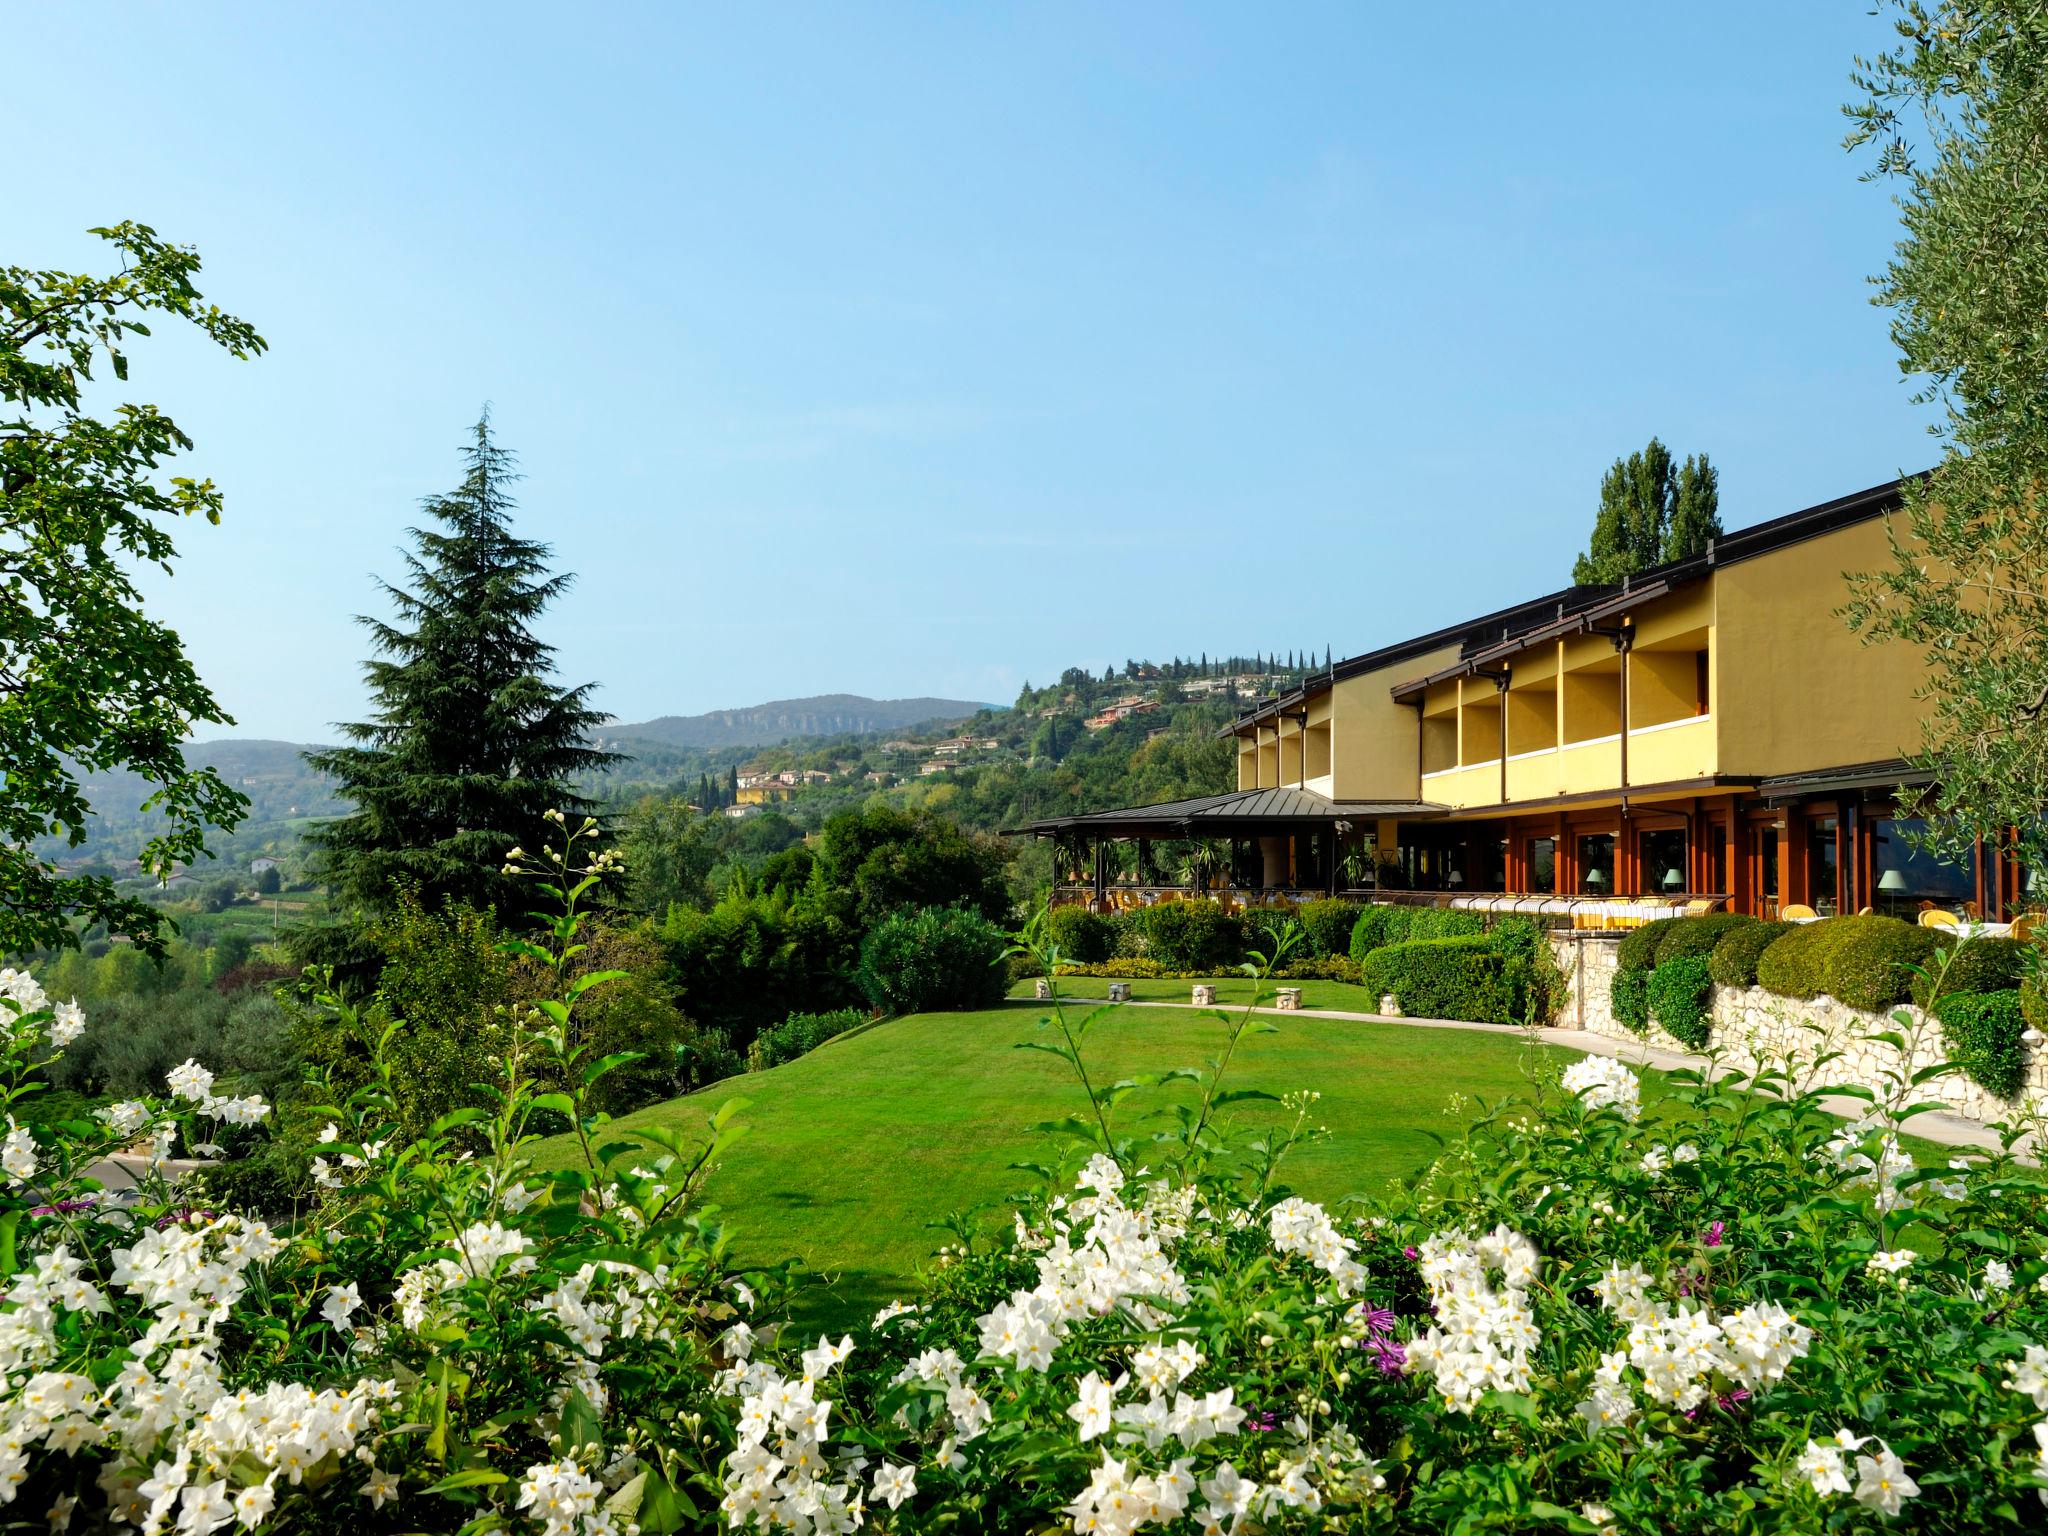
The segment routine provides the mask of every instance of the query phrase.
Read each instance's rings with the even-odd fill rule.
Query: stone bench
[[[1210,1007],[1216,1004],[1216,990],[1214,984],[1198,983],[1192,986],[1192,1005],[1200,1007]]]
[[[1276,1007],[1283,1011],[1298,1011],[1301,1007],[1302,990],[1298,987],[1280,987],[1277,994]]]
[[[1130,983],[1123,981],[1113,981],[1109,984],[1108,993],[1108,1001],[1115,1003],[1129,1002],[1131,997]]]

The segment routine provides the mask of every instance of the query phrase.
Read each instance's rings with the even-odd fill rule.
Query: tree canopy
[[[1599,505],[1587,552],[1579,557],[1572,572],[1575,585],[1617,584],[1627,576],[1656,565],[1700,554],[1722,532],[1718,511],[1718,476],[1705,454],[1691,455],[1680,465],[1661,441],[1653,437],[1645,449],[1616,461],[1602,478]]]
[[[1893,3],[1896,45],[1858,67],[1849,146],[1875,155],[1869,176],[1893,188],[1905,230],[1873,300],[1889,310],[1902,373],[1919,382],[1919,399],[1937,406],[1941,459],[1929,475],[1906,481],[1889,566],[1856,575],[1846,617],[1873,642],[1909,643],[1925,655],[1927,713],[1915,762],[1936,774],[1928,847],[1951,858],[1968,858],[1979,837],[1994,845],[2014,834],[2029,868],[2048,868],[2048,560],[2048,220],[2048,15],[2038,6],[1956,0],[1946,4]]]
[[[494,440],[486,412],[463,451],[466,473],[458,489],[423,503],[439,527],[409,530],[417,551],[404,556],[410,585],[382,584],[398,622],[363,617],[377,655],[364,666],[376,707],[372,721],[340,727],[352,744],[307,756],[312,765],[335,776],[354,810],[308,834],[320,853],[322,875],[345,895],[374,909],[387,908],[401,891],[416,891],[430,909],[450,900],[519,917],[526,897],[499,870],[512,847],[540,847],[549,809],[586,810],[570,780],[614,760],[586,743],[603,716],[587,704],[591,685],[563,688],[551,681],[553,648],[539,639],[532,626],[574,578],[548,572],[549,547],[517,537],[511,530],[513,455]]]
[[[80,776],[125,769],[141,777],[153,828],[140,854],[145,867],[166,875],[204,855],[208,828],[232,829],[247,802],[210,768],[190,766],[181,749],[195,724],[233,723],[192,667],[176,632],[146,617],[130,572],[139,564],[169,570],[176,553],[169,525],[196,514],[218,523],[223,498],[212,481],[163,472],[193,442],[154,404],[121,403],[109,415],[88,412],[85,392],[102,364],[119,384],[129,380],[128,337],[151,335],[146,316],[156,312],[184,321],[237,360],[260,354],[266,345],[249,324],[206,303],[193,281],[201,266],[197,251],[164,243],[147,225],[124,223],[93,231],[121,252],[122,270],[107,277],[14,267],[0,270],[0,719],[0,952],[76,945],[78,925],[101,925],[160,955],[164,917],[147,903],[117,894],[107,872],[66,872],[30,845],[53,836],[72,848],[84,841],[92,812]]]

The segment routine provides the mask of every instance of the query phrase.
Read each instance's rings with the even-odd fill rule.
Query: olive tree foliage
[[[1907,376],[1920,382],[1920,399],[1937,407],[1942,456],[1932,472],[1905,485],[1903,514],[1892,520],[1892,559],[1883,568],[1854,575],[1846,619],[1870,641],[1910,644],[1926,655],[1926,719],[1915,762],[1939,775],[1928,801],[1930,851],[1954,858],[2018,828],[2019,854],[2033,868],[2048,865],[2048,581],[2048,123],[2048,9],[2034,3],[1892,3],[1896,40],[1890,50],[1858,63],[1849,145],[1875,157],[1867,177],[1894,187],[1905,227],[1888,268],[1874,280]]]
[[[80,778],[113,769],[130,769],[155,787],[144,808],[161,813],[162,828],[143,853],[149,868],[167,871],[202,856],[207,828],[231,828],[247,804],[209,768],[188,766],[180,747],[194,723],[232,723],[191,666],[176,632],[145,616],[131,573],[142,565],[168,570],[175,555],[171,525],[195,514],[217,524],[223,499],[213,481],[166,474],[166,462],[193,445],[176,423],[154,405],[126,403],[96,415],[88,398],[98,369],[127,382],[129,337],[150,335],[146,317],[157,312],[184,320],[239,360],[266,346],[250,325],[204,302],[193,281],[201,262],[195,250],[166,244],[147,226],[125,223],[93,231],[121,252],[121,271],[105,276],[0,267],[0,786],[0,954],[76,944],[77,924],[100,924],[160,954],[162,917],[146,903],[118,895],[106,873],[68,873],[32,851],[37,840],[57,835],[74,847],[84,840],[91,810]]]

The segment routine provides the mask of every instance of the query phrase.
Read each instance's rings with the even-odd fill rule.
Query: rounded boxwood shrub
[[[1695,953],[1661,961],[1646,977],[1645,996],[1651,1018],[1668,1034],[1694,1050],[1704,1046],[1710,1033],[1713,986],[1707,956]]]
[[[1520,1023],[1526,1011],[1530,972],[1526,959],[1501,949],[1483,935],[1461,935],[1382,946],[1372,952],[1361,968],[1361,984],[1375,997],[1392,994],[1405,1015],[1479,1022]]]
[[[1951,940],[1937,930],[1918,927],[1895,918],[1873,915],[1837,918],[1812,926],[1836,930],[1822,945],[1823,991],[1845,1004],[1866,1011],[1879,1011],[1910,1000],[1915,968],[1927,967],[1937,949]]]
[[[2029,946],[2024,942],[2007,938],[1977,937],[1955,946],[1939,979],[1943,993],[1995,993],[2018,989],[2022,978],[2022,965]],[[1926,975],[1912,977],[1911,994],[1914,1001],[1925,1007],[1940,967],[1940,957],[1931,953]]]
[[[1649,1009],[1647,991],[1650,971],[1643,969],[1623,969],[1617,968],[1610,985],[1610,1007],[1617,1021],[1639,1034],[1645,1032],[1649,1021]]]
[[[1383,905],[1369,905],[1362,910],[1355,921],[1349,943],[1349,955],[1354,961],[1362,963],[1368,954],[1387,943],[1386,932],[1389,914],[1399,909]]]
[[[2022,1012],[2028,1026],[2048,1035],[2048,996],[2036,980],[2030,978],[2022,982],[2019,989]]]
[[[1193,972],[1224,970],[1239,963],[1247,943],[1246,923],[1224,910],[1219,903],[1206,900],[1163,902],[1132,915],[1141,919],[1146,940],[1145,954],[1166,969]]]
[[[1656,963],[1658,949],[1667,934],[1685,918],[1663,918],[1653,920],[1629,931],[1617,944],[1617,965],[1620,970],[1649,971]]]
[[[1723,937],[1732,931],[1755,925],[1757,920],[1747,915],[1728,913],[1715,913],[1679,919],[1662,936],[1656,948],[1654,964],[1660,966],[1670,960],[1696,956],[1704,959],[1710,955]]]
[[[1304,958],[1323,958],[1348,955],[1352,935],[1361,913],[1361,906],[1353,901],[1336,898],[1325,898],[1304,903],[1296,913],[1306,937]]]
[[[2018,988],[1979,993],[1948,992],[1936,1000],[1934,1012],[1940,1021],[1950,1060],[1974,1080],[2003,1099],[2016,1096],[2024,1084],[2026,1066],[2021,1036],[2028,1027]]]
[[[1757,984],[1776,995],[1796,999],[1809,999],[1821,995],[1826,989],[1824,970],[1825,951],[1833,944],[1832,920],[1800,924],[1786,924],[1784,932],[1764,948],[1756,963],[1755,974]]]
[[[1003,1001],[1008,979],[1001,962],[1009,940],[980,913],[964,908],[925,908],[891,913],[872,929],[862,945],[855,979],[873,1006],[895,1014],[991,1008]]]
[[[1085,964],[1099,963],[1108,960],[1116,951],[1118,934],[1112,919],[1106,915],[1092,912],[1079,904],[1052,908],[1047,920],[1047,937],[1057,949],[1062,960]]]
[[[1756,985],[1758,981],[1758,962],[1764,951],[1781,936],[1798,930],[1800,925],[1788,922],[1767,922],[1757,921],[1726,930],[1716,944],[1709,957],[1710,976],[1717,985],[1744,988]]]
[[[1460,910],[1419,907],[1409,909],[1409,919],[1405,937],[1410,940],[1481,935],[1487,931],[1484,914]]]

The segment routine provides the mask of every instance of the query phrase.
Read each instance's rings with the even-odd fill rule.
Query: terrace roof
[[[1005,829],[1006,835],[1028,834],[1046,836],[1069,832],[1166,836],[1224,836],[1265,831],[1309,830],[1343,820],[1367,821],[1392,816],[1413,820],[1443,816],[1448,808],[1424,801],[1339,801],[1306,789],[1288,787],[1245,790],[1137,807],[1041,819],[1017,828]]]

